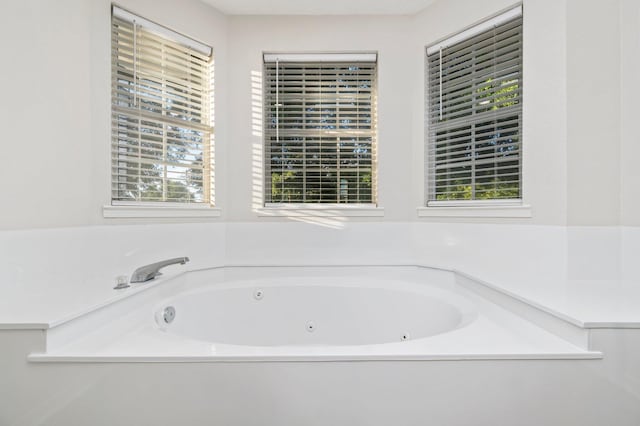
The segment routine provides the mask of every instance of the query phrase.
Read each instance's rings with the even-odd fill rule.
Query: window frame
[[[110,141],[110,177],[109,204],[103,206],[103,217],[108,218],[162,218],[219,217],[222,211],[214,205],[214,109],[213,48],[192,38],[121,8],[111,4],[110,22],[111,54],[110,78],[112,93],[110,97],[110,116],[112,121]],[[119,61],[115,62],[115,41],[119,30],[115,28],[128,22],[134,25],[134,31],[142,31],[154,42],[175,46],[176,52],[193,52],[203,58],[198,66],[198,75],[204,83],[201,100],[194,104],[200,110],[191,110],[194,93],[190,86],[186,86],[178,93],[184,93],[186,103],[184,108],[183,119],[174,112],[164,109],[164,99],[172,95],[169,88],[169,80],[158,89],[163,108],[161,112],[140,115],[138,120],[144,120],[146,115],[156,114],[151,120],[155,121],[162,134],[162,156],[148,161],[164,170],[162,180],[163,195],[167,190],[167,185],[174,179],[185,179],[185,190],[191,191],[188,181],[189,177],[188,172],[196,166],[199,157],[202,179],[199,185],[203,198],[199,201],[190,200],[176,201],[162,197],[162,200],[148,200],[144,198],[127,200],[118,197],[118,180],[121,173],[116,173],[121,161],[117,150],[121,145],[120,117],[128,117],[117,104],[121,102],[115,92],[114,86],[120,77],[116,72]],[[181,163],[175,166],[175,173],[184,168],[186,174],[182,178],[170,177],[171,161],[164,155],[170,143],[185,147],[188,158],[192,156],[196,162]],[[175,64],[190,66],[197,56],[190,56],[192,60],[188,61],[182,56],[168,56],[166,60],[163,53],[162,63],[154,62],[161,70],[166,66],[163,61],[179,60]],[[146,93],[144,88],[137,90],[139,78],[136,73],[134,64],[133,76],[127,78],[133,82],[133,90],[142,96]],[[185,139],[181,129],[192,129],[196,129],[198,139]],[[131,129],[143,129],[141,121]],[[173,131],[175,140],[169,140]],[[142,109],[139,104],[131,107]],[[135,130],[139,134],[143,134],[143,130]],[[196,111],[193,118],[190,111]],[[142,145],[138,145],[138,150],[142,150]],[[134,55],[132,61],[137,63]],[[163,76],[165,71],[159,71]]]
[[[426,46],[424,58],[425,121],[424,162],[424,204],[417,209],[419,217],[531,217],[531,206],[525,202],[526,198],[523,168],[524,151],[522,143],[522,126],[523,118],[522,95],[520,91],[519,100],[518,126],[519,150],[518,154],[519,168],[518,184],[519,188],[519,198],[459,199],[435,200],[435,171],[433,167],[434,161],[432,157],[432,144],[434,143],[431,126],[431,92],[433,87],[430,83],[430,65],[429,60],[434,51],[440,51],[448,46],[467,41],[472,38],[487,32],[498,25],[509,22],[515,19],[522,19],[522,4],[501,12],[452,35]],[[479,144],[474,136],[468,144],[475,145]],[[519,75],[521,81],[524,70],[521,62]],[[524,26],[521,21],[520,28],[521,35]],[[469,121],[469,125],[473,125],[474,121]]]
[[[262,107],[264,111],[262,147],[263,153],[263,172],[264,176],[263,203],[261,207],[254,209],[259,216],[274,216],[307,217],[315,216],[328,217],[348,216],[377,217],[384,215],[384,209],[378,205],[377,182],[377,96],[378,52],[313,52],[299,53],[283,52],[279,53],[263,52],[263,98]],[[270,132],[268,132],[270,100],[268,93],[270,89],[266,74],[268,64],[279,63],[319,65],[320,62],[335,63],[367,63],[374,62],[373,79],[371,89],[371,116],[372,121],[371,138],[371,202],[337,202],[339,195],[335,202],[291,202],[269,201],[271,186],[270,178],[271,162]],[[306,159],[306,151],[302,154]]]

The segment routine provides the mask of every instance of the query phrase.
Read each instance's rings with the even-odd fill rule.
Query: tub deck
[[[503,294],[482,284],[448,271],[412,266],[378,267],[256,267],[219,268],[166,277],[134,295],[125,301],[112,304],[52,328],[45,352],[28,355],[31,362],[238,362],[325,361],[423,360],[542,359],[599,359],[603,354],[589,348],[588,331],[526,303]],[[221,286],[231,280],[298,276],[305,273],[331,281],[356,279],[363,276],[388,277],[453,292],[471,301],[477,307],[478,317],[468,325],[448,332],[423,338],[391,343],[362,345],[260,346],[231,345],[192,339],[169,333],[158,328],[151,315],[157,305],[177,292],[197,289],[207,286]]]

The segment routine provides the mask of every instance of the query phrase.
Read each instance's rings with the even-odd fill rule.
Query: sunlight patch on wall
[[[290,220],[324,227],[334,229],[341,229],[345,228],[346,224],[346,219],[339,217],[321,217],[317,216],[315,217],[312,216],[308,217],[293,217],[289,218]]]
[[[252,134],[252,209],[256,211],[264,206],[263,183],[264,179],[263,172],[263,167],[264,163],[263,158],[263,95],[262,71],[253,70],[250,75],[251,93],[251,118]]]

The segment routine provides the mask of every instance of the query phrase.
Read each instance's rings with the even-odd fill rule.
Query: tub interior
[[[159,309],[171,306],[175,308],[175,319],[169,324],[164,324],[160,317],[159,322],[164,331],[194,339],[226,344],[257,346],[322,345],[365,345],[407,341],[426,337],[456,329],[462,324],[464,316],[460,307],[445,298],[413,291],[355,286],[328,285],[278,285],[256,282],[255,284],[211,289],[183,294],[166,301]]]

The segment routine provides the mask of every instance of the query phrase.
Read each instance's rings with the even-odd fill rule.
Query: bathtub
[[[555,359],[598,358],[600,354],[590,352],[572,342],[533,323],[520,314],[486,297],[486,287],[482,292],[450,271],[411,266],[340,266],[324,267],[221,267],[162,277],[151,283],[133,285],[131,297],[49,330],[47,334],[47,350],[43,353],[32,353],[28,358],[35,362],[246,362],[492,359]]]
[[[28,424],[76,426],[88,424],[193,424],[307,426],[472,425],[557,425],[584,409],[583,398],[564,398],[592,386],[599,373],[590,371],[603,355],[577,346],[544,329],[512,311],[451,272],[421,267],[223,267],[162,277],[154,282],[132,286],[131,296],[47,331],[46,351],[30,353],[28,367],[32,375],[46,370],[50,381],[65,391],[51,392],[58,410],[49,413],[50,401],[44,398],[44,413]],[[562,411],[549,418],[547,410],[538,410],[542,399]],[[93,419],[87,405],[105,416]],[[587,425],[606,424],[596,418]],[[602,392],[615,392],[612,385]],[[165,315],[170,306],[174,315]]]
[[[477,310],[471,301],[454,292],[431,285],[389,278],[340,277],[322,278],[300,276],[233,281],[185,292],[163,301],[154,313],[159,330],[178,336],[228,346],[248,346],[269,348],[287,346],[302,348],[312,346],[351,346],[395,344],[399,350],[410,341],[418,341],[467,326],[477,317]],[[165,311],[175,315],[167,318]]]

